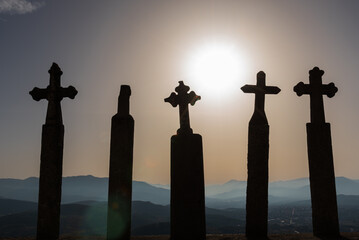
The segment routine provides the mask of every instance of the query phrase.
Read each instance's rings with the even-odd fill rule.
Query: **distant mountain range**
[[[105,235],[106,231],[107,201],[108,179],[89,176],[63,177],[61,216],[61,234],[84,235]],[[309,183],[307,178],[293,180],[273,182],[269,184],[269,233],[284,233],[311,232],[311,209]],[[23,237],[34,236],[36,232],[38,178],[29,178],[24,180],[12,179],[0,179],[0,237]],[[206,215],[207,233],[243,233],[245,224],[245,211],[246,181],[232,180],[224,184],[206,186]],[[168,185],[152,185],[145,182],[133,181],[132,235],[145,235],[168,234],[170,227],[169,219],[170,215],[170,191]],[[336,177],[337,194],[341,232],[359,231],[359,181],[341,177]]]
[[[74,177],[64,177],[62,188],[62,204],[86,201],[107,201],[108,187],[108,178],[101,178],[90,176],[78,176]],[[231,208],[245,208],[246,185],[245,181],[232,180],[223,184],[206,186],[206,206],[220,209]],[[296,180],[271,182],[269,185],[269,205],[275,205],[293,202],[309,200],[310,198],[309,178],[294,179]],[[12,199],[33,202],[37,202],[38,192],[38,186],[39,178],[32,177],[24,180],[14,179],[0,179],[0,198]],[[170,191],[168,185],[154,185],[138,181],[133,181],[133,201],[147,201],[155,204],[168,205],[170,201]],[[354,180],[343,177],[336,177],[337,195],[359,195],[359,180]]]
[[[63,204],[61,208],[60,234],[77,236],[98,235],[104,236],[106,233],[107,211],[107,202],[88,201],[68,204]],[[9,199],[0,199],[0,238],[27,237],[35,236],[36,232],[37,204],[33,202],[22,201]],[[270,233],[286,233],[311,232],[311,212],[310,201],[306,200],[278,206],[269,206],[269,212],[268,225]],[[170,206],[157,205],[149,202],[137,201],[132,202],[132,235],[154,235],[169,234],[170,230]],[[217,234],[234,233],[244,233],[245,219],[245,209],[241,208],[218,209],[206,208],[206,223],[207,233]],[[341,231],[346,232],[355,231],[359,231],[358,217],[359,213],[359,196],[354,196],[338,195],[339,214]]]
[[[108,189],[108,178],[100,178],[88,175],[90,176],[86,176],[64,177],[62,183],[62,204],[85,201],[107,201]],[[16,179],[0,179],[0,197],[5,198],[36,202],[38,198],[38,191],[39,179],[34,177],[33,177],[22,180]],[[133,181],[133,200],[149,201],[158,204],[162,204],[164,205],[169,203],[170,195],[169,190],[161,188],[155,187],[145,182]]]

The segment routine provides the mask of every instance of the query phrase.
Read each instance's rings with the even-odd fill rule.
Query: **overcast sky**
[[[267,85],[278,86],[282,91],[277,95],[267,95],[265,107],[270,128],[270,181],[308,177],[308,164],[306,148],[306,123],[310,121],[309,96],[297,97],[292,88],[300,81],[308,83],[308,71],[316,66],[324,70],[323,83],[334,82],[339,90],[335,97],[330,99],[324,96],[326,121],[331,123],[333,148],[336,175],[359,179],[359,161],[357,151],[359,147],[359,93],[359,78],[357,72],[359,68],[359,0],[313,0],[202,1],[126,0],[122,1],[78,0],[68,1],[54,0],[40,1],[18,0],[0,0],[0,178],[25,178],[39,175],[41,128],[45,121],[47,101],[35,102],[28,93],[34,87],[45,88],[49,82],[48,70],[53,62],[58,63],[64,73],[62,77],[62,86],[74,85],[79,92],[74,100],[66,99],[62,100],[63,118],[65,127],[64,176],[85,175],[108,176],[110,131],[111,116],[117,111],[117,99],[121,84],[130,84],[132,91],[130,111],[135,120],[134,178],[152,183],[169,183],[170,155],[170,139],[179,126],[178,109],[163,101],[182,80],[203,98],[194,106],[190,106],[191,128],[203,137],[205,176],[206,184],[226,182],[231,179],[246,180],[246,167],[248,122],[253,112],[254,94],[244,94],[239,88],[245,84],[255,84],[257,72],[263,70],[267,76]],[[218,75],[216,81],[198,82],[188,71],[188,65],[200,50],[212,45],[223,46],[231,50],[239,58],[238,67],[241,73],[236,81],[226,89],[220,88],[226,84],[225,76]]]

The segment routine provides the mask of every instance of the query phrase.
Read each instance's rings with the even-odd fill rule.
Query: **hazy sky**
[[[190,106],[190,116],[192,129],[203,136],[205,179],[207,184],[222,183],[231,179],[247,180],[246,166],[248,122],[253,112],[254,95],[243,93],[239,88],[245,84],[255,84],[257,72],[261,70],[267,73],[267,84],[280,87],[282,91],[277,95],[266,95],[266,111],[270,129],[270,180],[284,180],[308,176],[305,123],[309,121],[309,96],[297,97],[292,88],[300,81],[308,83],[308,71],[316,65],[325,71],[323,83],[334,82],[340,91],[331,99],[324,97],[326,120],[331,123],[334,159],[336,175],[359,179],[359,161],[357,152],[359,147],[359,77],[357,72],[359,68],[359,0],[317,0],[205,1],[126,0],[121,1],[81,0],[64,1],[58,0],[37,1],[21,0],[0,0],[0,178],[23,178],[39,175],[41,127],[45,120],[47,101],[35,102],[28,93],[34,87],[45,88],[49,82],[48,70],[54,61],[63,69],[62,86],[74,85],[79,92],[75,100],[63,99],[62,105],[65,128],[65,138],[63,176],[83,175],[108,176],[110,131],[111,116],[117,111],[117,100],[121,84],[130,84],[132,91],[130,111],[135,120],[134,179],[156,183],[169,183],[170,155],[170,139],[179,126],[178,109],[163,101],[182,80],[203,98],[194,106]],[[208,46],[217,46],[229,49],[240,59],[237,63],[240,73],[234,82],[226,83],[226,75],[217,74],[215,80],[198,82],[190,71],[191,61]]]

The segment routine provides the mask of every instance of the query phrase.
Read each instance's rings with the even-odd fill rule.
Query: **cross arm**
[[[267,94],[277,94],[282,90],[278,87],[272,86],[266,86],[264,91],[266,95]]]
[[[260,91],[264,92],[263,89],[258,88],[256,85],[247,85],[249,84],[245,85],[242,88],[241,86],[241,90],[245,93],[253,93],[262,92]]]
[[[78,92],[73,86],[70,86],[66,88],[61,88],[60,90],[60,94],[61,98],[63,98],[67,97],[71,99],[74,99]]]
[[[48,90],[47,88],[45,89],[41,89],[36,87],[31,91],[29,93],[35,101],[39,101],[43,99],[46,99],[48,94]]]
[[[278,94],[281,90],[280,88],[273,86],[266,86],[263,88],[259,87],[255,85],[245,85],[240,89],[245,93],[255,93],[272,94]]]
[[[302,83],[304,82],[299,82],[294,88],[293,87],[294,93],[295,91],[298,96],[302,96],[304,94],[310,94],[311,90],[310,92],[310,86],[306,84]]]
[[[196,102],[197,101],[201,99],[201,96],[195,95],[197,94],[193,91],[191,91],[188,96],[189,98],[189,103],[193,106]]]
[[[190,88],[188,86],[184,85],[183,81],[179,81],[180,85],[174,90],[179,94],[177,94],[174,92],[171,93],[169,97],[164,99],[164,101],[169,103],[174,107],[175,107],[180,104],[181,105],[185,104],[186,105],[190,103],[193,106],[196,102],[197,101],[201,99],[201,97],[197,95],[196,94],[193,90],[189,93],[187,93]]]
[[[176,93],[172,92],[170,96],[169,97],[164,99],[164,101],[169,103],[174,107],[176,107],[178,104],[177,96],[178,97]]]
[[[330,98],[334,97],[336,93],[338,90],[338,89],[333,82],[330,83],[326,85],[323,85],[323,94],[327,95]]]

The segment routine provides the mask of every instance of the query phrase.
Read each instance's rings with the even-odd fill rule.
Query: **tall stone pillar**
[[[248,169],[247,194],[246,205],[246,237],[253,239],[264,239],[267,237],[268,207],[268,164],[269,142],[269,127],[264,108],[265,98],[265,94],[278,94],[280,91],[279,87],[265,86],[265,73],[261,71],[257,75],[257,85],[246,85],[241,88],[244,93],[255,93],[255,106],[253,115],[249,123],[248,138],[248,161],[247,165]]]
[[[330,124],[325,122],[323,99],[322,95],[326,94],[329,98],[333,97],[338,90],[333,83],[326,85],[322,84],[322,78],[324,71],[315,66],[309,73],[309,84],[299,83],[294,87],[294,91],[300,96],[306,94],[310,95],[310,100],[311,122],[306,124],[307,130],[307,140],[309,167],[310,185],[311,194],[312,212],[313,234],[318,237],[322,237],[336,239],[340,236],[338,216],[337,205],[335,179],[331,139]]]
[[[59,237],[60,215],[62,176],[63,154],[64,130],[64,126],[62,122],[62,115],[60,102],[64,97],[68,97],[72,99],[76,96],[77,91],[74,87],[62,88],[60,82],[63,73],[57,64],[55,62],[49,70],[50,76],[50,85],[45,89],[34,88],[30,93],[34,100],[39,101],[42,99],[48,99],[48,105],[46,121],[42,128],[42,135],[40,173],[38,208],[37,233],[37,240],[57,240]]]
[[[129,113],[129,100],[131,93],[130,87],[126,85],[122,85],[118,101],[118,113],[112,117],[111,135],[110,158],[109,184],[108,207],[107,230],[107,240],[130,240],[131,234],[131,211],[132,189],[133,155],[134,129],[134,120]]]
[[[203,160],[202,137],[198,134],[194,134],[190,126],[188,107],[189,102],[193,105],[201,98],[192,91],[188,94],[190,88],[180,81],[178,87],[174,90],[179,94],[172,93],[169,98],[165,99],[165,102],[169,102],[174,108],[179,104],[180,118],[180,127],[177,131],[177,135],[171,136],[171,240],[204,240],[206,237],[205,212],[204,172],[203,167]]]

